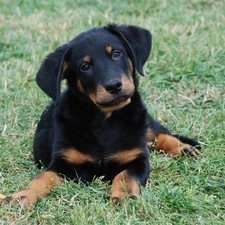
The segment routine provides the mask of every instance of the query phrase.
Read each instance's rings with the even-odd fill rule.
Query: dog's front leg
[[[128,198],[135,199],[140,193],[140,185],[145,186],[146,182],[148,178],[150,167],[148,157],[146,157],[146,159],[137,163],[131,163],[130,166],[118,174],[114,177],[110,191],[110,200],[116,205],[120,204],[121,200],[128,197]]]
[[[61,177],[56,172],[50,171],[46,171],[42,172],[36,176],[34,178],[27,187],[22,190],[11,195],[2,200],[1,204],[3,204],[7,202],[13,203],[18,202],[21,207],[24,208],[42,198],[46,198],[49,193],[55,186],[59,186],[61,183]]]
[[[114,178],[110,191],[110,199],[113,203],[114,204],[119,204],[121,200],[127,197],[134,198],[135,198],[139,195],[140,191],[140,189],[138,181],[136,178],[130,175],[129,174],[128,170],[125,170],[121,172]]]

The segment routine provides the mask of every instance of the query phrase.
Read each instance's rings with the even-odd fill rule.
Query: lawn
[[[32,153],[32,140],[40,115],[50,100],[38,87],[35,82],[35,75],[43,59],[58,46],[67,42],[79,33],[92,27],[104,25],[111,21],[120,24],[131,24],[143,27],[151,31],[153,38],[153,46],[151,54],[145,66],[145,77],[140,77],[140,91],[151,115],[174,132],[197,139],[202,145],[202,160],[197,160],[185,158],[173,159],[154,153],[150,157],[152,168],[148,182],[146,187],[142,189],[142,194],[134,201],[124,201],[122,206],[114,208],[108,200],[109,196],[109,184],[103,182],[98,179],[88,186],[67,181],[60,187],[55,189],[50,196],[24,210],[19,209],[16,205],[11,206],[7,205],[0,209],[0,224],[135,224],[225,224],[225,84],[225,0],[182,0],[178,1],[166,0],[137,1],[131,0],[98,1],[86,0],[41,0],[37,1],[21,0],[0,0],[0,132],[0,194],[7,195],[23,188],[38,172],[33,162]]]

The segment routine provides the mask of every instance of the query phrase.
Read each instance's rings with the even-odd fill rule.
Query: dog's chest
[[[104,114],[90,108],[88,109],[84,107],[77,107],[72,110],[68,111],[68,109],[64,111],[63,116],[64,118],[60,124],[60,127],[62,130],[61,134],[65,134],[63,140],[68,142],[68,145],[72,147],[85,154],[90,155],[100,161],[118,152],[125,151],[139,147],[143,146],[145,141],[146,127],[146,120],[145,109],[137,110],[137,107],[130,107],[130,105],[123,109],[114,113],[110,118],[106,118]]]
[[[92,121],[89,131],[91,135],[95,140],[97,145],[104,150],[110,149],[111,151],[115,148],[120,149],[124,149],[129,148],[130,145],[136,141],[132,139],[132,134],[138,129],[143,129],[142,127],[137,128],[135,123],[133,123],[133,122],[118,116],[118,117],[113,118],[106,120],[97,119]],[[135,139],[139,139],[138,134]]]

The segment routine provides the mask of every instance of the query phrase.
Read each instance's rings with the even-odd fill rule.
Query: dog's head
[[[94,28],[80,34],[67,44],[61,46],[48,56],[42,64],[37,74],[36,80],[41,89],[46,93],[54,100],[58,103],[60,96],[60,83],[62,79],[67,79],[69,88],[76,94],[81,95],[86,97],[99,107],[103,112],[108,113],[123,107],[129,103],[136,87],[134,81],[135,69],[143,76],[143,66],[149,56],[151,48],[151,34],[146,30],[138,27],[132,26],[110,24],[107,26]]]

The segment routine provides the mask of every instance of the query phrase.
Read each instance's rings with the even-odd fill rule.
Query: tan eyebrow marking
[[[107,53],[111,54],[112,52],[112,47],[110,46],[106,46],[105,50],[106,50]]]
[[[84,58],[84,61],[88,63],[91,63],[91,59],[90,56],[86,55]]]

